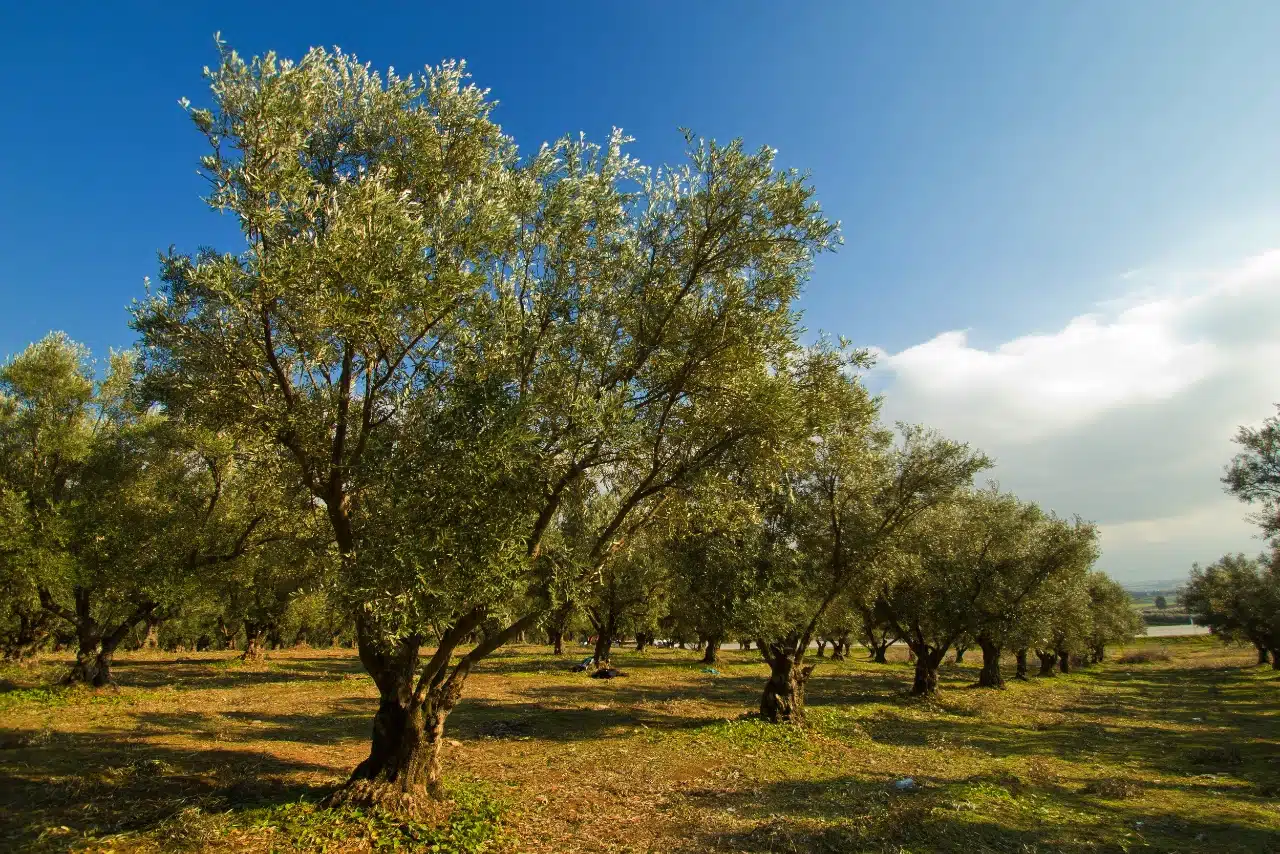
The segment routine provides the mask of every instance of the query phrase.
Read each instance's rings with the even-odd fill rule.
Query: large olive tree
[[[345,54],[314,50],[294,65],[270,55],[248,62],[226,48],[211,75],[213,104],[191,114],[210,144],[203,166],[212,186],[209,203],[238,217],[246,243],[229,254],[166,255],[160,289],[135,310],[156,397],[185,418],[250,426],[289,455],[297,481],[326,507],[341,564],[341,587],[354,614],[361,660],[381,692],[370,754],[337,799],[406,804],[438,782],[443,728],[475,663],[542,620],[561,571],[588,575],[606,564],[658,516],[670,492],[742,445],[769,445],[792,400],[784,364],[796,345],[795,300],[815,252],[834,244],[835,227],[822,218],[802,175],[774,170],[772,153],[691,141],[687,164],[673,169],[645,170],[624,154],[620,134],[603,147],[568,138],[523,159],[490,117],[492,103],[451,63],[410,78],[377,74]],[[539,558],[569,496],[584,483],[608,497],[607,507],[581,535],[580,558],[566,564]],[[458,647],[484,625],[483,640],[454,660]]]

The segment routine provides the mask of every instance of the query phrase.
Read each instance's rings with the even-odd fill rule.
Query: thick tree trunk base
[[[112,657],[97,653],[91,655],[79,654],[71,669],[61,680],[64,685],[85,685],[95,688],[116,688],[111,671]]]
[[[1016,670],[1014,678],[1021,681],[1026,681],[1028,678],[1028,669],[1027,650],[1016,650]]]
[[[443,800],[426,786],[417,787],[416,791],[407,790],[396,783],[364,779],[351,779],[330,794],[321,804],[327,808],[351,808],[366,811],[375,810],[398,816],[421,820],[432,817],[439,812]]]
[[[936,667],[931,667],[917,660],[911,693],[914,696],[926,696],[936,694],[938,687],[938,671]]]
[[[258,663],[263,662],[267,658],[265,645],[255,639],[251,639],[248,643],[240,658],[247,663]]]
[[[1004,688],[1004,682],[1000,667],[1001,649],[993,643],[979,642],[983,656],[983,662],[979,677],[978,686],[986,688]]]
[[[702,660],[702,664],[711,665],[718,663],[718,653],[719,641],[708,641]]]
[[[773,723],[803,724],[805,715],[804,700],[804,686],[813,669],[813,665],[800,669],[788,658],[770,661],[771,675],[762,695],[760,706],[760,717]]]
[[[934,651],[929,648],[915,651],[915,670],[911,694],[918,697],[935,695],[938,689],[939,680],[938,671],[946,652],[946,649]]]

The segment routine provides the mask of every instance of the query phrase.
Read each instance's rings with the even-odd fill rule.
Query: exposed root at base
[[[328,795],[320,805],[326,808],[350,807],[365,810],[372,809],[430,824],[443,823],[453,810],[454,802],[434,796],[425,786],[415,793],[407,792],[393,784],[368,780],[350,780]]]

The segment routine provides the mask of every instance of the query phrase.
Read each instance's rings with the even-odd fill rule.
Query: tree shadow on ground
[[[777,852],[812,852],[816,854],[911,851],[1027,854],[1031,852],[1120,852],[1148,846],[1157,850],[1194,840],[1198,850],[1229,852],[1280,852],[1280,829],[1197,819],[1092,795],[1086,790],[1066,792],[1060,787],[1052,792],[1057,811],[1039,809],[1041,792],[1003,774],[954,781],[918,780],[923,788],[909,793],[896,792],[890,781],[848,776],[825,780],[788,780],[743,791],[707,790],[687,793],[686,798],[694,806],[734,815],[734,829],[706,831],[690,836],[687,851]],[[974,792],[996,799],[976,805],[971,799]],[[1079,824],[1081,814],[1093,814],[1097,823]]]
[[[550,691],[546,702],[506,702],[466,697],[448,719],[446,738],[460,741],[529,739],[556,742],[589,740],[624,733],[642,725],[658,730],[690,729],[725,720],[723,716],[688,716],[672,714],[635,702],[630,692],[615,693],[604,702],[587,706],[558,704],[563,694]],[[132,713],[140,736],[197,735],[214,743],[245,744],[261,741],[292,742],[305,745],[328,745],[369,739],[377,701],[346,697],[310,712],[275,713],[261,710],[210,712],[168,712],[146,711]]]
[[[7,729],[0,732],[0,741],[15,746],[0,752],[0,850],[27,850],[41,840],[44,847],[72,847],[84,836],[154,829],[182,810],[196,805],[207,812],[288,802],[316,795],[330,786],[336,770],[327,766],[247,750],[227,748],[181,749],[140,740],[131,732],[58,733]]]

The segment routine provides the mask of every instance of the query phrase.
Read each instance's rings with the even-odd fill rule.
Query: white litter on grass
[[[916,784],[913,778],[908,777],[897,780],[894,784],[895,788],[899,790],[911,790],[916,788]]]

